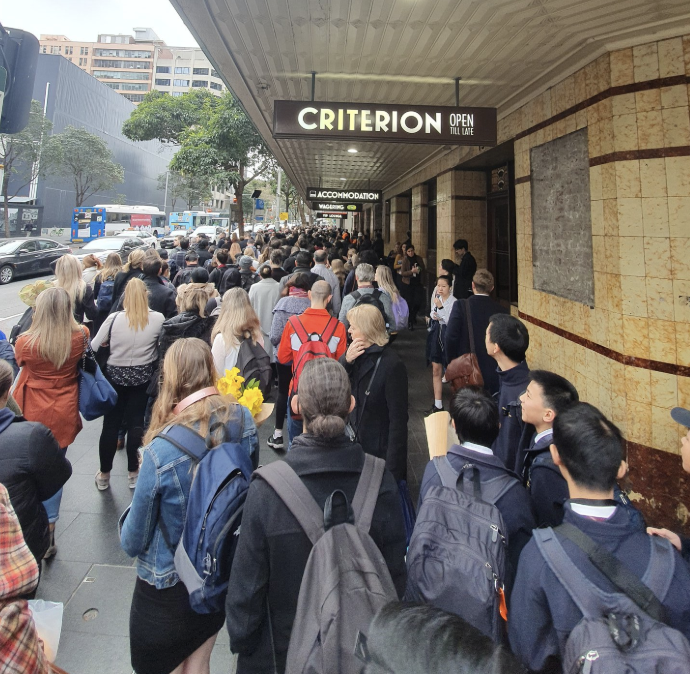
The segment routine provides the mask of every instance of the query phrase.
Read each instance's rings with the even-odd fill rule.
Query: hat
[[[158,250],[159,257],[163,260],[168,260],[169,258],[169,254],[167,250],[163,248],[162,248]]]
[[[22,287],[18,294],[21,301],[30,307],[35,307],[37,296],[46,289],[53,286],[51,282],[44,280],[39,280],[35,282]]]
[[[207,270],[203,268],[197,268],[192,271],[191,276],[191,281],[194,283],[207,283],[209,280],[209,274]]]
[[[685,409],[680,407],[676,407],[671,410],[671,418],[679,424],[685,427],[690,429],[690,410]]]
[[[251,269],[254,260],[250,257],[245,255],[240,258],[239,265],[240,270],[247,271]]]

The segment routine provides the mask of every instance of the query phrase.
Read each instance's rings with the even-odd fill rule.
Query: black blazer
[[[477,264],[475,259],[469,251],[464,255],[460,265],[457,265],[454,271],[455,282],[453,292],[456,299],[462,299],[472,297],[472,284],[473,278],[477,270]]]
[[[499,313],[508,313],[508,310],[487,296],[479,295],[472,295],[469,299],[473,325],[476,354],[478,362],[484,381],[485,389],[492,395],[498,391],[499,386],[496,361],[487,354],[485,344],[485,334],[492,315]],[[466,319],[464,301],[455,301],[447,326],[445,346],[448,362],[470,351],[469,336]]]

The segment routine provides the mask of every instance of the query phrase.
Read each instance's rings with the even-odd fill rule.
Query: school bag
[[[457,473],[446,457],[434,457],[433,462],[443,485],[430,487],[419,510],[407,553],[408,580],[405,597],[407,601],[426,602],[446,611],[458,615],[498,643],[504,640],[507,615],[504,590],[507,567],[507,551],[506,528],[501,514],[495,503],[520,481],[509,471],[482,483],[478,468],[468,461]]]
[[[395,327],[395,330],[400,331],[408,328],[409,322],[409,307],[405,299],[400,296],[397,302],[392,302],[392,309]]]
[[[262,345],[255,342],[250,338],[245,338],[241,342],[236,365],[240,371],[241,376],[245,379],[245,384],[254,379],[259,382],[259,387],[265,399],[267,398],[271,391],[273,376],[270,362],[270,358]]]
[[[583,532],[570,523],[565,523],[554,529],[536,529],[533,533],[538,548],[549,567],[584,616],[567,637],[562,654],[563,673],[572,674],[690,674],[690,645],[683,634],[663,623],[664,611],[660,599],[667,595],[674,573],[676,557],[669,541],[653,536],[649,538],[652,554],[642,581],[611,553],[599,546]],[[556,532],[571,541],[587,554],[590,561],[619,591],[612,593],[606,592],[590,581],[571,559],[563,547]]]
[[[107,312],[111,310],[113,302],[114,286],[114,279],[109,279],[101,282],[97,299],[97,306],[100,313]]]
[[[333,336],[338,325],[338,320],[332,316],[321,333],[308,333],[298,316],[290,316],[288,320],[299,340],[301,345],[296,355],[293,354],[292,375],[289,392],[290,398],[289,404],[291,404],[291,398],[297,393],[299,378],[306,364],[312,360],[325,357],[334,358],[334,354],[330,350],[329,343]],[[301,419],[301,415],[293,414],[293,419]]]
[[[193,460],[196,470],[189,493],[182,534],[174,553],[175,570],[189,592],[190,605],[195,612],[203,614],[223,611],[232,562],[238,539],[244,504],[253,468],[250,456],[240,444],[244,430],[244,411],[240,408],[241,428],[236,442],[225,441],[213,448],[196,432],[184,426],[171,424],[156,436],[169,442]],[[169,548],[173,547],[163,520],[159,519],[162,535]],[[223,424],[217,423],[210,428],[212,433]]]
[[[303,575],[287,656],[285,674],[361,674],[362,663],[355,654],[355,650],[365,637],[374,615],[385,605],[397,599],[397,594],[384,558],[369,532],[384,472],[385,461],[367,454],[358,485],[351,506],[342,490],[337,490],[328,498],[322,511],[300,478],[284,461],[278,461],[259,469],[258,473],[274,490],[297,520],[313,544]],[[346,522],[335,522],[334,510],[344,505],[347,513]]]
[[[353,291],[351,294],[355,301],[353,308],[358,306],[367,304],[375,306],[382,314],[387,331],[391,331],[391,327],[389,323],[389,319],[386,313],[384,305],[380,298],[383,292],[375,288],[372,293],[362,293],[358,290]]]

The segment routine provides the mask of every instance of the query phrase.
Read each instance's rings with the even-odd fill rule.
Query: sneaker
[[[108,489],[110,485],[110,477],[104,477],[100,470],[95,477],[95,483],[98,489],[102,491]]]
[[[135,490],[138,479],[139,471],[135,472],[137,473],[128,473],[128,485],[130,489]]]
[[[441,381],[443,383],[448,383],[448,382],[446,378],[445,374],[444,374]]]
[[[276,436],[274,432],[267,442],[268,446],[273,449],[279,452],[284,452],[284,436]]]
[[[43,559],[47,560],[55,555],[57,551],[57,547],[55,541],[55,523],[49,524],[50,541],[49,546],[44,555]],[[39,564],[40,567],[40,561]]]

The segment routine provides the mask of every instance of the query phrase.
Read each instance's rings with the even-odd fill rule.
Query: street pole
[[[165,192],[164,201],[164,206],[163,211],[167,214],[166,210],[167,210],[168,188],[169,174],[169,170],[166,170]]]
[[[277,204],[276,213],[276,225],[277,227],[280,221],[281,197],[282,172],[283,170],[278,166],[277,190],[276,199]]]

